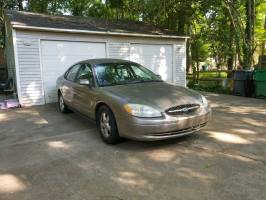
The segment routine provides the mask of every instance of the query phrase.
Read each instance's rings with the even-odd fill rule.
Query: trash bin
[[[254,93],[254,86],[253,75],[253,71],[249,70],[239,70],[233,72],[233,82],[234,80],[233,89],[233,95],[249,97],[252,97]]]
[[[266,97],[266,69],[264,70],[256,70],[254,74],[255,86],[255,93],[256,97]]]

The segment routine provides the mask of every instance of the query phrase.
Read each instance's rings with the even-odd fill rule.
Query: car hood
[[[162,111],[173,106],[196,103],[202,104],[201,95],[193,91],[183,87],[168,84],[164,82],[147,82],[145,83],[141,83],[121,85],[112,86],[104,87],[102,88],[104,92],[110,96],[114,97],[122,103],[133,103],[147,105],[158,109]]]

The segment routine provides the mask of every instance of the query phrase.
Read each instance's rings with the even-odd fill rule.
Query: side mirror
[[[89,86],[90,85],[90,81],[87,79],[80,79],[79,82],[80,85],[85,85]]]
[[[161,75],[156,74],[156,78],[157,76],[161,81],[162,79]]]

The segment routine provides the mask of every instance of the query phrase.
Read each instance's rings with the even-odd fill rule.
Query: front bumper
[[[179,137],[187,135],[199,130],[201,128],[205,126],[211,117],[211,109],[207,107],[207,109],[199,113],[192,115],[184,115],[176,117],[165,116],[165,118],[161,119],[150,119],[138,118],[130,116],[119,118],[118,123],[117,122],[120,135],[123,137],[129,138],[137,140],[148,141],[159,140]]]

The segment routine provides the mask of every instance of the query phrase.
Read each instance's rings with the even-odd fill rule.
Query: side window
[[[93,73],[90,65],[86,64],[84,64],[79,71],[77,77],[77,81],[83,79],[87,79],[91,82],[93,79]]]
[[[70,81],[73,81],[73,83],[76,79],[77,73],[80,67],[80,64],[76,64],[78,65],[73,66],[68,72],[66,76],[66,79]]]

